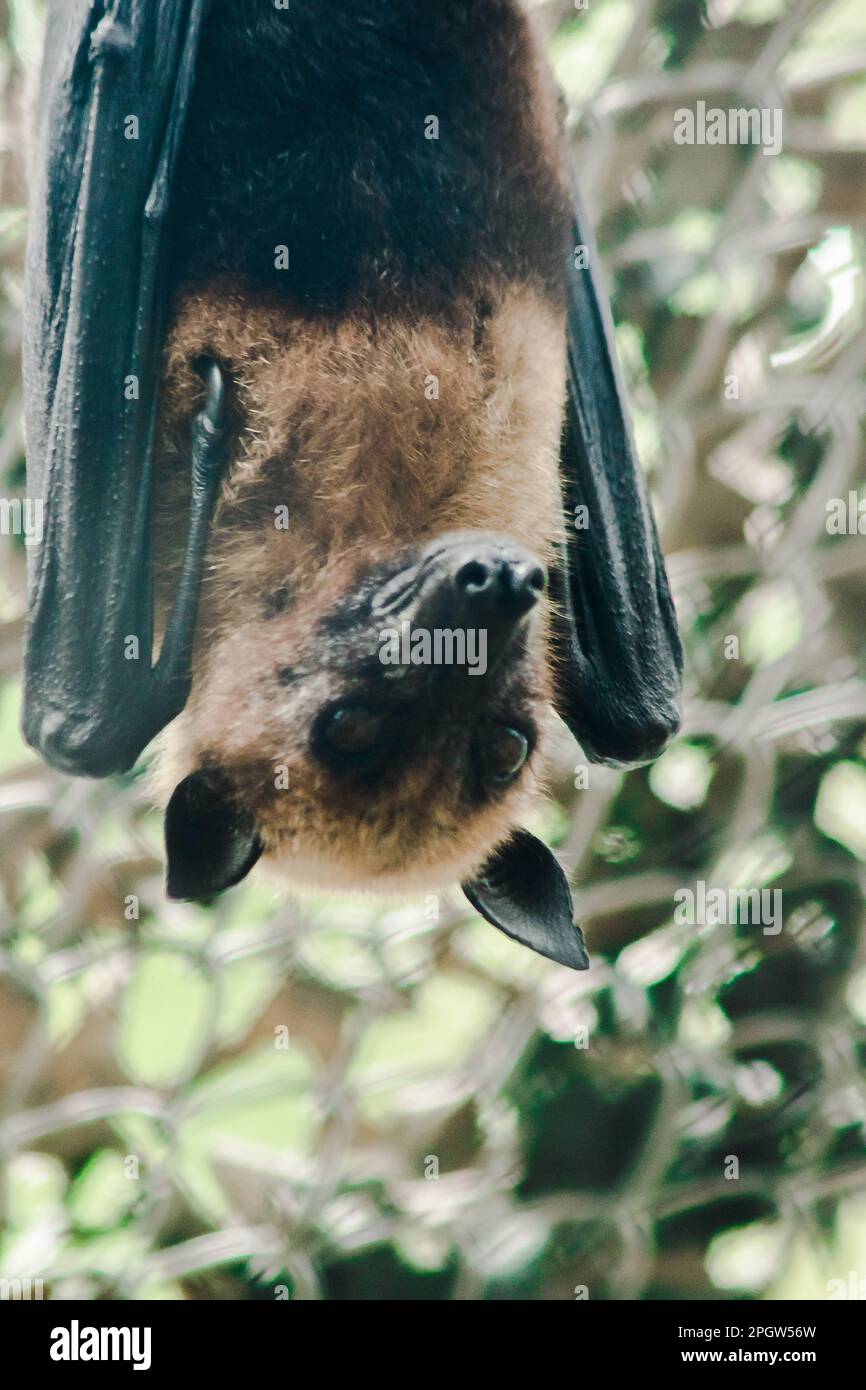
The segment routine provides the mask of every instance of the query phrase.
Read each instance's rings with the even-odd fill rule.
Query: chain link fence
[[[617,1299],[866,1297],[866,690],[863,631],[866,542],[864,247],[866,243],[866,15],[861,0],[591,0],[536,5],[569,106],[577,165],[605,259],[641,455],[650,473],[688,655],[684,734],[655,766],[625,776],[586,765],[565,732],[537,824],[571,872],[594,966],[583,976],[534,957],[479,921],[458,895],[398,904],[334,897],[293,902],[254,877],[210,909],[164,902],[159,821],[137,773],[105,784],[70,780],[40,765],[17,734],[25,546],[20,535],[0,538],[0,1295],[140,1299]],[[2,0],[0,497],[24,498],[18,355],[24,222],[19,108],[40,19],[35,0]],[[730,140],[729,111],[757,111],[750,144]]]

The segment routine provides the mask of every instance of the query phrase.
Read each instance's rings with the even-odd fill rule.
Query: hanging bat
[[[663,561],[630,431],[595,246],[569,176],[553,88],[518,0],[332,0],[326,5],[257,0],[49,0],[35,147],[36,175],[27,265],[25,375],[29,492],[45,500],[45,540],[31,551],[23,726],[28,741],[61,770],[98,777],[126,770],[156,736],[154,785],[164,801],[169,896],[205,898],[239,882],[262,855],[295,882],[405,892],[460,881],[471,903],[494,925],[543,954],[580,969],[588,963],[565,875],[551,852],[520,825],[540,780],[556,714],[594,761],[626,766],[656,757],[677,727],[682,656]]]

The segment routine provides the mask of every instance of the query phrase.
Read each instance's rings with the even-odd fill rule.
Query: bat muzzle
[[[382,586],[373,603],[374,614],[391,623],[408,624],[413,633],[462,633],[482,639],[490,670],[503,658],[526,627],[548,584],[546,569],[536,557],[510,538],[480,533],[461,533],[438,538],[423,551],[417,563]]]

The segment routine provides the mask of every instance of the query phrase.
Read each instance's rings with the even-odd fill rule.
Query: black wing
[[[173,180],[206,0],[49,0],[35,148],[32,211],[27,261],[24,366],[29,496],[43,500],[44,533],[41,545],[31,547],[23,725],[25,736],[50,762],[67,771],[99,776],[129,768],[144,746],[183,707],[190,685],[190,654],[203,556],[222,463],[222,379],[214,363],[209,369],[208,404],[192,432],[193,504],[184,567],[159,661],[152,665],[151,458],[166,308],[166,225]]]
[[[573,238],[567,261],[569,306],[568,391],[561,461],[567,539],[561,561],[551,581],[559,612],[555,625],[558,648],[556,708],[592,761],[620,765],[643,762],[658,755],[679,726],[682,655],[675,615],[652,512],[631,435],[605,292],[598,273],[598,255],[587,219],[575,192]],[[586,268],[579,268],[574,252],[579,247],[586,248]]]

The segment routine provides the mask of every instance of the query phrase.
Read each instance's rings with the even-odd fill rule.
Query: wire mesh
[[[862,635],[866,525],[862,428],[866,406],[863,268],[866,195],[866,18],[857,0],[596,1],[537,5],[568,102],[577,166],[605,261],[641,455],[650,473],[688,656],[684,734],[656,766],[625,775],[586,765],[565,731],[537,824],[568,867],[595,964],[582,976],[531,956],[481,923],[456,894],[403,904],[333,897],[292,901],[256,878],[209,909],[164,902],[159,823],[139,773],[104,784],[69,780],[39,764],[16,733],[25,551],[20,537],[0,536],[0,1293],[89,1298],[499,1299],[866,1296],[866,962],[863,944],[866,801],[866,686]],[[24,199],[18,118],[39,15],[30,0],[7,5],[2,57],[0,472],[4,500],[24,496],[18,356]],[[675,129],[697,107],[781,112],[782,146],[678,142]]]

